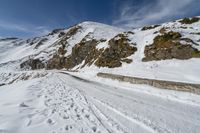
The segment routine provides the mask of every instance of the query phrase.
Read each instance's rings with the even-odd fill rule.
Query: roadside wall
[[[200,84],[194,84],[178,82],[168,81],[159,80],[149,79],[133,77],[126,76],[113,74],[105,73],[99,73],[96,75],[103,78],[107,78],[116,80],[120,81],[127,82],[134,84],[143,84],[148,85],[159,88],[164,89],[174,90],[181,91],[189,92],[193,93],[198,94],[200,95]]]

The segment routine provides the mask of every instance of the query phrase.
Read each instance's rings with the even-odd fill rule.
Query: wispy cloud
[[[9,30],[14,30],[21,31],[28,32],[28,29],[25,27],[21,25],[19,25],[13,24],[8,22],[0,21],[0,28],[6,29]]]
[[[20,32],[27,33],[33,36],[38,36],[48,34],[50,32],[49,28],[48,28],[44,26],[34,26],[26,25],[16,24],[8,22],[0,21],[0,29],[8,30],[11,31],[15,31]]]
[[[144,3],[138,7],[138,6],[134,1],[130,0],[126,0],[119,8],[120,12],[119,16],[113,21],[113,25],[116,25],[124,27],[138,27],[143,26],[148,24],[152,24],[167,21],[176,18],[180,18],[180,17],[189,15],[193,13],[198,10],[199,12],[199,8],[200,2],[199,0],[152,0]]]

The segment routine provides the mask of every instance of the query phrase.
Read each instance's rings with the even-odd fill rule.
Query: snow
[[[72,51],[72,48],[82,40],[86,35],[90,35],[88,36],[93,39],[99,40],[103,39],[108,40],[112,38],[118,34],[124,31],[123,29],[118,28],[103,24],[94,22],[86,21],[87,22],[79,23],[81,24],[77,25],[81,27],[75,35],[71,37],[68,41],[67,53],[64,55],[66,56],[70,55]],[[104,43],[105,47],[107,44]]]
[[[97,49],[101,49],[104,48],[105,49],[109,47],[107,40],[106,42],[102,42],[97,45],[96,47]]]
[[[128,58],[134,61],[130,64],[123,63],[122,67],[109,69],[110,68],[99,68],[93,65],[79,69],[86,62],[84,61],[72,69],[78,72],[70,72],[55,70],[48,71],[44,70],[32,71],[23,71],[19,69],[20,63],[26,59],[30,58],[39,59],[46,62],[60,48],[57,44],[63,37],[58,37],[59,33],[31,39],[30,43],[23,39],[0,41],[0,132],[11,133],[22,133],[49,132],[53,133],[72,132],[86,132],[90,133],[94,132],[113,133],[135,132],[144,133],[150,132],[169,133],[198,133],[200,129],[200,96],[191,93],[160,89],[145,85],[135,85],[128,83],[107,79],[100,78],[95,75],[99,72],[154,79],[174,81],[200,84],[200,59],[195,58],[187,60],[166,60],[146,62],[141,61],[144,56],[144,47],[153,43],[153,38],[160,33],[153,34],[164,27],[169,27],[169,31],[171,30],[179,32],[183,35],[183,38],[191,38],[195,43],[200,44],[199,39],[199,35],[189,34],[193,32],[200,32],[200,22],[189,25],[182,25],[178,22],[168,22],[154,29],[143,31],[136,29],[133,30],[134,34],[128,34],[128,37],[132,43],[136,44],[137,52]],[[108,42],[109,40],[125,30],[102,24],[88,21],[79,24],[82,28],[73,36],[67,40],[66,56],[70,54],[73,47],[78,43],[87,35],[86,39],[107,40],[104,42],[100,42],[95,48],[102,49],[109,47]],[[35,47],[43,38],[48,38],[43,44],[36,49]],[[193,45],[194,48],[200,49],[199,45]],[[188,27],[186,29],[180,28],[182,26]],[[66,33],[69,29],[64,30]],[[35,43],[30,44],[31,41]]]
[[[37,55],[41,53],[44,54],[43,52],[48,53],[48,55],[50,55],[52,51],[52,49],[54,50],[57,48],[52,46],[58,39],[58,37],[56,36],[50,36],[45,38],[47,38],[47,40],[42,46],[37,49],[35,49],[35,46],[38,44],[36,43],[32,45],[31,46],[28,42],[27,44],[27,40],[23,40],[22,42],[21,40],[14,42],[16,41],[8,42],[0,42],[0,48],[2,52],[0,54],[0,63],[5,63],[22,59],[26,57]],[[42,37],[38,40],[40,41],[42,39],[46,37]],[[22,45],[17,45],[17,43],[22,43]],[[50,57],[46,57],[47,59]],[[43,58],[45,58],[44,56]]]
[[[99,78],[89,80],[78,78],[56,71],[49,71],[47,76],[11,83],[13,84],[5,85],[0,87],[0,131],[5,133],[10,132],[20,133],[51,132],[73,132],[77,133],[82,132],[139,132],[143,133],[152,132],[177,132],[185,133],[190,132],[197,133],[200,129],[199,115],[200,105],[200,97],[193,94],[168,91],[167,90],[163,91],[143,85],[131,85],[127,83],[121,83],[117,81],[107,80]],[[26,72],[30,73],[34,74],[34,72]]]
[[[87,29],[91,29],[89,30],[92,31],[92,36],[96,39],[98,40],[103,39],[110,39],[117,35],[118,34],[124,31],[123,29],[118,28],[111,26],[95,22],[86,21],[88,22],[84,22],[80,24],[79,25],[84,28],[83,30]]]
[[[141,61],[144,56],[144,49],[146,45],[152,44],[155,36],[160,34],[154,32],[158,31],[163,28],[167,28],[168,31],[173,30],[171,31],[180,32],[183,36],[183,38],[191,38],[195,43],[200,44],[197,40],[200,40],[199,35],[190,34],[194,32],[196,33],[200,32],[200,22],[195,23],[190,25],[183,25],[177,21],[162,24],[154,29],[143,31],[141,31],[141,28],[132,30],[133,34],[128,34],[128,38],[130,39],[132,43],[136,44],[137,50],[133,55],[128,58],[134,61],[130,64],[123,63],[122,67],[118,68],[111,69],[105,68],[98,68],[93,65],[89,67],[82,68],[80,69],[81,64],[72,69],[79,68],[82,73],[90,73],[91,70],[92,73],[103,72],[107,72],[115,74],[119,74],[138,77],[175,81],[196,83],[200,83],[200,67],[198,67],[200,64],[200,59],[180,60],[176,60],[154,61],[145,63]],[[22,59],[27,59],[31,57],[35,59],[40,59],[45,62],[51,58],[55,53],[59,47],[55,44],[63,38],[59,38],[58,33],[53,35],[48,36],[44,36],[40,38],[32,39],[33,40],[37,40],[35,44],[31,45],[24,40],[17,39],[16,42],[22,42],[22,45],[16,45],[13,40],[3,41],[0,42],[0,63],[7,63],[12,61],[18,61]],[[125,30],[103,24],[88,21],[78,24],[78,26],[82,27],[74,36],[70,37],[67,41],[66,48],[67,52],[65,56],[70,55],[73,47],[78,43],[87,35],[87,39],[97,39],[95,40],[105,39],[105,42],[101,42],[95,47],[98,49],[105,49],[109,47],[108,42],[111,38],[115,37],[116,35],[125,31]],[[47,37],[47,41],[37,49],[34,48],[37,44],[38,41],[43,39]],[[193,45],[192,46],[200,50],[200,45]],[[187,29],[181,28],[182,27],[187,27]],[[66,29],[65,32],[69,31],[69,29]]]
[[[183,25],[177,21],[176,22],[172,22],[161,24],[161,26],[157,27],[154,29],[143,31],[140,30],[142,29],[135,29],[132,31],[134,34],[128,36],[132,43],[136,44],[137,50],[132,56],[128,57],[128,58],[133,60],[134,61],[130,64],[123,63],[122,67],[109,69],[110,68],[99,68],[93,65],[91,66],[86,66],[86,67],[79,70],[79,73],[83,73],[81,74],[87,76],[91,73],[92,76],[89,78],[93,78],[98,72],[102,72],[115,74],[119,74],[127,76],[139,77],[146,78],[162,80],[174,81],[181,82],[197,83],[198,85],[200,82],[200,59],[196,58],[191,59],[187,60],[179,60],[175,59],[169,60],[154,61],[148,62],[142,62],[142,58],[144,57],[144,49],[146,45],[149,45],[153,43],[153,39],[160,33],[153,34],[157,31],[158,31],[163,28],[167,28],[168,31],[180,32],[181,33],[183,37],[181,38],[191,38],[195,43],[199,44],[199,45],[196,45],[192,44],[192,46],[200,50],[200,43],[196,40],[200,40],[200,36],[198,35],[190,34],[194,32],[196,33],[200,32],[200,22],[195,23],[190,25]],[[108,42],[104,42],[97,45],[96,49],[104,48],[104,49],[108,47]],[[180,28],[184,26],[189,27],[186,29]]]

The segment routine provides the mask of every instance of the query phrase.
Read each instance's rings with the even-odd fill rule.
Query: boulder
[[[174,59],[172,58],[184,60],[185,59],[196,58],[200,56],[199,51],[195,48],[191,47],[193,46],[189,44],[182,44],[181,41],[185,40],[186,43],[191,42],[189,43],[193,43],[193,41],[189,39],[183,39],[181,38],[181,34],[177,32],[171,32],[173,31],[160,35],[154,38],[154,41],[152,45],[149,45],[145,47],[145,52],[144,50],[145,57],[141,60],[146,61],[159,60]]]

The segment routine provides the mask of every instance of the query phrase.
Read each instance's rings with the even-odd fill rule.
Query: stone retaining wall
[[[193,93],[200,95],[200,84],[183,83],[181,82],[166,81],[160,80],[149,79],[133,77],[126,76],[113,74],[105,73],[98,73],[97,76],[105,78],[113,79],[115,80],[127,82],[134,84],[143,84],[148,85],[159,88],[163,89],[167,89],[179,91],[183,91]]]

